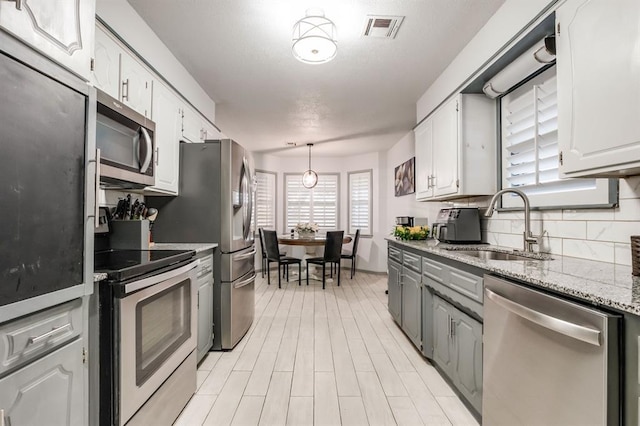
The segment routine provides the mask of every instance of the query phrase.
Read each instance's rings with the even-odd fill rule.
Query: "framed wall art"
[[[395,168],[394,180],[395,194],[396,197],[407,195],[415,192],[415,157],[412,158]]]

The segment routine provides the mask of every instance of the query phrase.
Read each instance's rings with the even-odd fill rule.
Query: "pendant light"
[[[303,174],[302,181],[303,186],[308,189],[315,187],[318,181],[318,176],[316,172],[311,169],[311,147],[314,145],[311,143],[306,144],[309,148],[309,163],[308,170]]]
[[[331,60],[336,56],[337,52],[336,26],[332,21],[325,17],[323,9],[307,9],[305,17],[301,19],[294,25],[293,32],[293,43],[292,50],[295,57],[302,62],[312,64],[318,64],[327,62]]]

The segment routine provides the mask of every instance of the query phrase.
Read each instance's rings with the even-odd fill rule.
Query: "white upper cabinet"
[[[12,1],[0,1],[0,27],[27,43],[62,65],[89,81],[94,42],[95,0],[16,0]]]
[[[205,140],[218,139],[222,138],[224,136],[211,123],[202,117],[202,116],[189,106],[184,106],[183,110],[182,139],[189,142],[195,143],[199,143]]]
[[[96,26],[95,64],[94,70],[91,75],[94,86],[112,96],[146,117],[151,118],[152,97],[153,89],[153,76],[131,53],[127,51],[101,26]]]
[[[149,119],[151,116],[152,91],[153,81],[151,73],[146,70],[136,59],[126,53],[121,56],[121,71],[120,94],[121,101]]]
[[[431,183],[435,197],[447,196],[458,192],[458,164],[459,138],[458,131],[459,109],[459,100],[456,96],[435,113],[433,120],[433,175]]]
[[[92,75],[92,81],[94,86],[116,99],[120,99],[120,56],[124,53],[122,48],[109,36],[103,31],[98,28],[95,34],[95,50],[94,54],[95,60],[95,66]]]
[[[556,11],[556,29],[559,123],[558,132],[561,157],[560,171],[568,177],[640,174],[640,59],[638,47],[640,43],[640,2],[636,0],[617,0],[613,6],[610,0],[568,0]]]
[[[181,103],[177,95],[160,83],[155,83],[153,92],[152,119],[156,124],[155,140],[156,144],[155,163],[156,186],[145,189],[148,191],[155,191],[172,195],[177,194],[179,189],[179,143],[181,136],[182,116]]]
[[[433,149],[433,123],[430,118],[419,125],[415,130],[415,184],[416,198],[419,199],[433,198],[433,189],[431,182],[433,171],[432,153]]]
[[[482,95],[462,94],[453,97],[437,110],[419,126],[415,129],[416,175],[416,199],[420,201],[429,200],[444,200],[472,196],[493,194],[497,188],[496,159],[497,133],[496,128],[495,102]]]

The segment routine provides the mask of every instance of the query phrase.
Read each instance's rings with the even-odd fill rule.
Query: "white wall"
[[[179,61],[175,57],[126,0],[97,0],[96,9],[96,14],[103,20],[165,78],[207,118],[215,124],[215,103],[205,92]]]
[[[418,101],[416,112],[418,122],[428,115],[449,96],[458,91],[471,80],[471,76],[497,57],[498,53],[517,41],[522,35],[527,34],[525,30],[552,6],[559,0],[506,0],[505,2],[427,90]]]
[[[358,249],[357,269],[378,272],[386,272],[386,242],[384,238],[389,234],[390,230],[387,225],[386,213],[383,207],[384,203],[381,187],[381,173],[385,172],[384,153],[376,152],[352,157],[318,157],[312,156],[312,168],[319,173],[340,173],[339,200],[339,216],[338,221],[340,229],[347,229],[348,221],[348,172],[373,169],[373,237],[361,237]],[[276,221],[278,233],[285,233],[290,230],[284,228],[284,173],[302,173],[307,169],[308,157],[280,157],[266,154],[254,153],[254,163],[256,169],[277,173],[277,211]],[[292,251],[292,255],[300,257],[302,248]]]

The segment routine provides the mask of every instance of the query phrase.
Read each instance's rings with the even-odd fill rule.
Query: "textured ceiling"
[[[216,103],[216,123],[228,137],[234,138],[250,150],[272,152],[279,155],[302,155],[306,153],[305,143],[315,142],[314,155],[333,156],[351,155],[388,149],[405,135],[416,123],[415,102],[505,0],[325,0],[312,2],[308,0],[128,0]],[[312,7],[322,7],[327,17],[336,23],[338,34],[338,53],[334,60],[325,64],[311,65],[298,62],[291,53],[292,26]],[[361,36],[367,14],[407,16],[395,39],[366,38]],[[285,142],[297,142],[298,148],[285,148]]]

